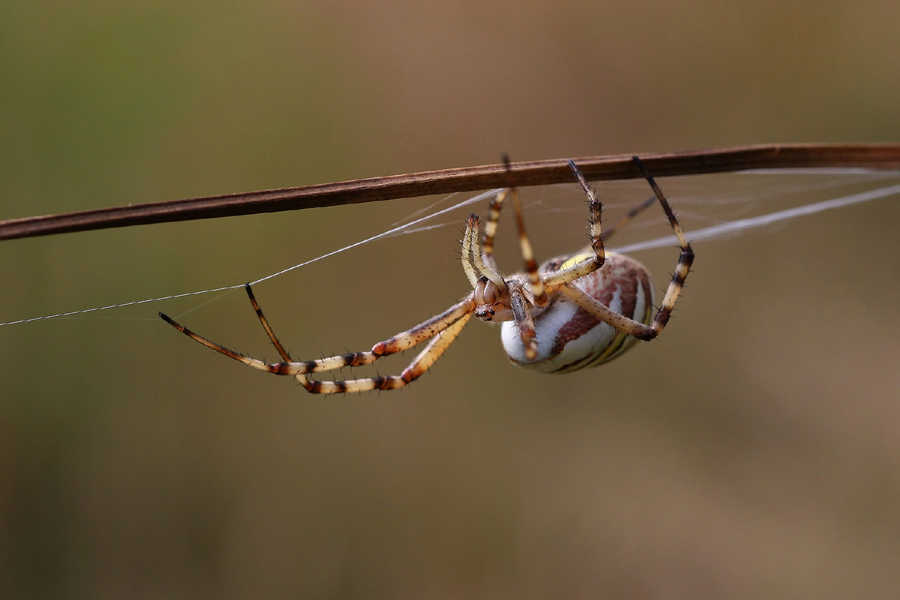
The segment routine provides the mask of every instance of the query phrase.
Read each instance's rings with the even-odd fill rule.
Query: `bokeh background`
[[[255,373],[183,339],[155,317],[161,309],[212,338],[254,355],[275,358],[243,295],[203,296],[0,328],[0,596],[7,598],[689,598],[701,597],[892,598],[900,589],[900,236],[900,200],[891,198],[732,238],[696,244],[697,266],[665,336],[602,368],[560,377],[529,373],[507,364],[495,329],[473,322],[428,376],[400,392],[329,398],[311,397],[289,380]],[[3,2],[0,14],[0,219],[495,162],[506,151],[516,160],[689,149],[763,142],[900,140],[900,6],[894,0],[790,2],[239,2],[180,2]],[[0,320],[5,321],[242,283],[378,233],[440,198],[422,198],[370,205],[134,228],[7,242],[0,249]],[[447,227],[370,244],[259,285],[256,293],[288,348],[303,358],[364,348],[443,309],[467,290],[457,255],[464,211]],[[738,175],[661,180],[689,227],[723,220],[716,198],[737,198],[740,210],[766,210],[787,184],[816,188],[816,180],[784,178],[759,189]],[[579,247],[584,241],[584,203],[574,186],[525,191],[535,247],[545,257]],[[612,212],[647,196],[636,183],[599,187]],[[663,283],[676,262],[674,249],[639,254]],[[664,235],[666,226],[655,212],[632,235]],[[505,239],[499,255],[510,271],[518,267],[514,244]],[[813,189],[791,200],[803,204],[835,195]]]

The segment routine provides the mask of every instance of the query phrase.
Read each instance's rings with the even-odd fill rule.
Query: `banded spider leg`
[[[226,356],[256,369],[274,374],[292,376],[309,392],[325,394],[361,392],[377,389],[387,390],[400,388],[421,376],[438,359],[457,336],[471,316],[474,306],[471,294],[444,312],[412,328],[375,345],[371,351],[351,353],[310,361],[293,361],[277,338],[257,302],[251,287],[248,283],[245,289],[259,320],[283,361],[279,363],[269,363],[238,353],[199,335],[179,324],[165,314],[159,313],[162,319],[192,339]],[[380,358],[400,352],[431,339],[430,342],[400,375],[382,376],[342,381],[324,381],[309,379],[308,374],[371,364]]]

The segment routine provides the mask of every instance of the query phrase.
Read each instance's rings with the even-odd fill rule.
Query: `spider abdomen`
[[[563,373],[601,364],[619,356],[635,344],[636,339],[599,320],[561,293],[557,293],[550,304],[533,318],[538,346],[536,357],[531,361],[526,358],[525,349],[515,322],[507,321],[502,324],[502,343],[509,358],[513,363],[523,367],[549,373]],[[569,284],[627,318],[646,324],[650,324],[654,303],[653,284],[650,274],[642,264],[628,256],[607,252],[603,267]],[[590,255],[580,254],[575,256],[552,259],[541,266],[541,272],[549,272],[565,268]]]

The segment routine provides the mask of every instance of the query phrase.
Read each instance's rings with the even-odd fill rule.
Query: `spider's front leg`
[[[494,246],[494,242],[499,223],[499,218],[503,203],[509,192],[509,187],[498,192],[491,200],[489,206],[489,217],[485,225],[483,237],[481,239],[482,252],[484,264],[493,270],[497,272],[497,266],[493,254]]]
[[[418,378],[438,359],[457,336],[471,316],[475,306],[472,293],[446,311],[416,326],[374,346],[371,351],[353,353],[308,361],[292,361],[273,331],[257,302],[249,284],[246,290],[252,305],[269,338],[284,361],[279,363],[267,363],[228,349],[193,332],[162,313],[159,314],[165,321],[195,341],[222,354],[256,369],[275,374],[293,376],[308,392],[325,394],[359,392],[377,389],[397,389]],[[427,340],[432,340],[399,376],[383,376],[341,381],[322,381],[310,379],[307,374],[370,364],[383,357],[400,352]]]

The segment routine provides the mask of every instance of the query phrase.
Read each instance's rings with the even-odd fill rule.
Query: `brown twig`
[[[65,214],[31,217],[0,222],[0,240],[136,225],[284,211],[512,186],[532,186],[571,182],[572,175],[565,159],[549,160],[459,168],[281,189],[99,209]],[[878,169],[900,169],[900,144],[786,144],[749,146],[686,152],[640,155],[650,172],[658,177],[733,171],[758,168],[856,167]],[[629,155],[578,158],[574,160],[588,180],[608,180],[638,178],[642,176]]]

